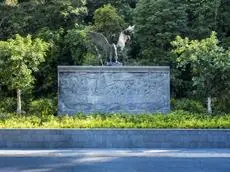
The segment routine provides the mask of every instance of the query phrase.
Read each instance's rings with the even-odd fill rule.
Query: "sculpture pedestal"
[[[108,66],[59,66],[58,69],[59,84],[58,111],[59,114],[75,114],[81,112],[86,114],[97,113],[127,113],[131,114],[152,113],[158,112],[167,113],[170,109],[170,71],[169,67],[154,67]]]

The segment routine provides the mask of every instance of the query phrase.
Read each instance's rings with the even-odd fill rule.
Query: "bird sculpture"
[[[131,37],[131,33],[132,35],[134,31],[134,26],[129,26],[129,27],[121,32],[118,39],[117,44],[112,43],[111,45],[108,40],[102,33],[94,32],[90,32],[90,36],[94,44],[98,55],[98,59],[100,60],[101,65],[104,65],[104,64],[102,57],[104,55],[107,59],[109,56],[109,62],[108,60],[105,64],[106,65],[109,66],[118,66],[122,65],[118,60],[118,49],[122,51],[123,51],[128,41],[130,41]]]

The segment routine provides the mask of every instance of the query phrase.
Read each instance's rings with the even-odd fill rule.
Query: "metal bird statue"
[[[133,34],[134,28],[134,26],[129,26],[129,27],[120,33],[119,39],[116,45],[114,43],[110,44],[107,38],[101,33],[94,32],[90,32],[90,36],[94,44],[98,55],[98,59],[99,59],[102,65],[104,65],[102,58],[103,54],[107,59],[109,56],[109,61],[105,64],[108,66],[119,66],[123,65],[119,62],[118,61],[118,52],[117,48],[119,48],[122,52],[124,49],[126,44],[131,38],[131,34]]]
[[[134,32],[134,30],[135,26],[129,26],[129,27],[121,32],[117,43],[117,47],[121,49],[121,51],[123,51],[127,43],[131,40],[131,36]]]
[[[106,37],[103,34],[95,32],[90,32],[90,35],[92,40],[95,45],[96,50],[98,55],[98,59],[99,59],[102,65],[104,65],[102,58],[102,54],[103,54],[107,57],[109,57],[109,61],[108,64],[112,64],[113,56],[115,60],[115,63],[119,63],[118,61],[117,48],[115,44],[110,44]]]

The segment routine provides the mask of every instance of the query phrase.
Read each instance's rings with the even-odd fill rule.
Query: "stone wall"
[[[82,112],[87,114],[100,112],[101,113],[130,113],[134,114],[159,112],[166,113],[170,110],[170,74],[169,67],[135,67],[127,66],[123,67],[113,66],[95,67],[91,66],[58,66],[59,84],[59,114],[75,114],[79,112]]]
[[[60,148],[230,148],[230,130],[205,130],[170,130],[164,129],[160,130],[152,129],[139,129],[141,130],[133,129],[0,129],[0,148],[9,148],[13,149],[26,148],[39,148],[37,149],[46,148],[53,148],[51,149]]]

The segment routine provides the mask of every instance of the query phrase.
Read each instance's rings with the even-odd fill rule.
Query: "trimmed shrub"
[[[175,99],[171,99],[171,102],[172,110],[182,110],[194,113],[205,113],[206,111],[205,107],[198,101],[187,99],[181,99],[177,100]]]
[[[39,115],[20,115],[8,114],[0,117],[0,128],[177,128],[175,129],[184,128],[193,128],[202,129],[209,128],[230,129],[230,114],[212,116],[212,115],[193,113],[185,112],[180,110],[172,112],[166,115],[164,114],[145,114],[139,115],[133,114],[105,114],[83,115],[81,114],[73,116],[56,116],[43,114]]]
[[[29,108],[29,113],[32,114],[56,114],[57,110],[56,100],[44,98],[42,99],[32,100],[34,101],[30,102],[29,106],[28,110]]]
[[[7,97],[8,98],[1,98],[0,101],[0,112],[6,113],[6,112],[10,113],[14,113],[16,111],[17,103],[15,98],[11,98]]]

